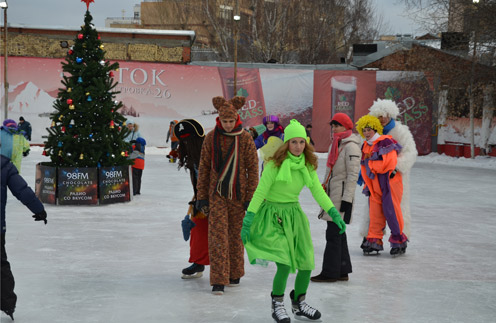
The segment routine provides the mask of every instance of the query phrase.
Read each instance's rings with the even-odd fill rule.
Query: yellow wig
[[[369,128],[373,129],[378,132],[381,136],[383,132],[383,127],[377,117],[369,115],[363,115],[356,123],[356,128],[361,136],[364,138],[363,129],[365,128]]]

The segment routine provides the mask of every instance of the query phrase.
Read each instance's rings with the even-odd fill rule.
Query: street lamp
[[[3,40],[4,54],[4,87],[5,91],[4,96],[4,120],[6,120],[8,116],[8,87],[9,89],[7,74],[7,11],[8,5],[7,1],[2,1],[0,2],[0,6],[4,11],[4,35]]]
[[[236,96],[237,90],[237,53],[238,33],[238,23],[241,19],[239,11],[239,0],[236,0],[235,7],[235,11],[233,16],[235,32],[234,43],[235,41],[234,48],[234,80],[233,93],[233,97]]]

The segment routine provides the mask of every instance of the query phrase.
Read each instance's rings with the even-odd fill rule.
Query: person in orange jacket
[[[368,254],[383,250],[383,244],[382,240],[386,223],[392,231],[389,240],[391,246],[390,254],[394,256],[402,254],[406,251],[408,238],[403,232],[404,223],[400,204],[402,198],[403,186],[401,173],[396,172],[397,158],[398,154],[401,150],[401,146],[389,135],[382,135],[383,128],[378,118],[366,114],[357,121],[356,128],[365,141],[362,146],[361,173],[365,184],[362,192],[369,197],[369,209],[370,223],[366,240],[362,245],[363,253]]]
[[[179,140],[177,136],[174,131],[175,126],[178,122],[178,120],[174,120],[170,122],[170,124],[169,129],[167,135],[166,143],[168,143],[170,138],[171,142],[171,150],[167,156],[166,156],[169,160],[169,161],[173,163],[177,161],[178,153],[177,148],[179,144]]]

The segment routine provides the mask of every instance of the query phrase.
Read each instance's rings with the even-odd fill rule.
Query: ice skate
[[[296,320],[300,320],[320,321],[321,313],[316,309],[310,306],[305,302],[305,298],[306,294],[298,295],[296,302],[294,299],[294,290],[290,292],[290,296],[292,303],[292,311]]]
[[[284,295],[276,296],[274,296],[271,292],[272,304],[271,310],[273,319],[278,323],[290,323],[291,321],[289,316],[288,315],[284,306]]]
[[[182,270],[182,279],[190,279],[199,278],[203,276],[203,272],[205,267],[204,265],[201,265],[194,263],[192,265]]]
[[[397,247],[391,248],[390,253],[391,256],[396,257],[405,254],[406,250],[406,246],[402,247]]]
[[[217,295],[223,295],[224,293],[224,285],[220,285],[214,284],[212,288],[212,294]]]
[[[378,252],[383,250],[382,244],[382,241],[378,239],[372,239],[377,241],[370,241],[366,239],[368,238],[364,238],[362,243],[360,247],[362,248],[363,252],[364,255],[369,256],[376,256],[381,254]]]
[[[229,279],[229,285],[227,286],[232,287],[238,287],[240,284],[240,278],[236,278],[238,279]]]

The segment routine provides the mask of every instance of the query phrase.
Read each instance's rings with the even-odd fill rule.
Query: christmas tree
[[[51,166],[64,167],[100,167],[129,165],[133,162],[127,158],[131,145],[122,139],[130,132],[125,125],[125,117],[118,112],[122,106],[121,102],[115,101],[115,95],[119,93],[113,90],[117,84],[113,79],[113,71],[118,70],[118,63],[111,63],[105,60],[104,46],[93,24],[89,9],[85,15],[84,24],[69,50],[65,60],[62,64],[64,73],[62,84],[66,87],[60,89],[54,105],[55,111],[51,115],[51,127],[47,129],[49,133],[43,153],[51,158]]]

